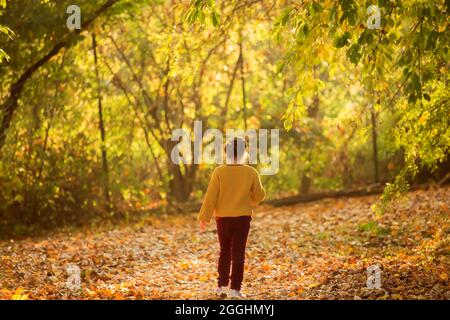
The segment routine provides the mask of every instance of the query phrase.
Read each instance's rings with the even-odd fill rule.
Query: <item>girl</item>
[[[265,198],[265,192],[262,186],[258,172],[250,166],[246,165],[245,141],[240,138],[235,138],[226,144],[227,163],[218,167],[213,171],[199,215],[200,227],[203,231],[213,215],[215,216],[220,247],[220,255],[218,265],[218,287],[215,294],[223,298],[228,297],[242,299],[243,295],[240,291],[243,278],[246,243],[249,231],[254,206],[258,205]],[[230,291],[228,288],[230,277],[230,269],[232,267]]]

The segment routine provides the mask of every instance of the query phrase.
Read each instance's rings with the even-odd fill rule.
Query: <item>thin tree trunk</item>
[[[144,133],[145,140],[148,147],[152,156],[160,179],[163,180],[164,178],[156,155],[153,150],[149,137],[149,132],[146,126],[144,121],[139,114],[138,110],[137,103],[132,101],[128,92],[123,82],[118,75],[114,73],[111,67],[107,61],[103,61],[115,80],[113,84],[121,90],[124,94],[128,102],[132,107]],[[153,137],[158,144],[161,145],[156,138],[156,136],[153,132],[152,135]],[[137,101],[136,97],[132,97]]]
[[[18,105],[18,100],[26,82],[30,79],[35,72],[49,61],[53,57],[59,53],[61,49],[66,47],[71,42],[66,39],[60,42],[59,42],[44,56],[25,70],[16,82],[11,86],[9,95],[4,102],[0,106],[1,117],[2,117],[0,125],[0,151],[1,151],[5,143],[7,131],[11,124],[12,119]],[[75,33],[80,33],[91,25],[102,13],[106,11],[117,2],[121,0],[109,0],[96,10],[92,17],[84,22],[81,30],[76,30]],[[67,37],[71,35],[71,33],[67,33]]]
[[[379,173],[378,169],[379,165],[378,160],[378,154],[377,137],[376,116],[376,114],[373,106],[372,105],[371,114],[372,133],[373,151],[373,155],[374,175],[374,181],[375,183],[379,182]]]
[[[106,207],[108,212],[110,211],[111,207],[111,203],[109,191],[109,171],[107,159],[106,138],[103,115],[102,101],[100,79],[98,65],[96,38],[94,34],[92,36],[92,42],[94,57],[95,69],[97,84],[98,116],[99,114],[99,125],[101,140],[102,169],[103,169],[102,181]]]
[[[241,59],[242,57],[240,53],[239,56],[237,60],[235,65],[230,83],[227,92],[227,94],[224,106],[221,113],[222,123],[222,131],[225,132],[226,120],[227,122],[228,106],[229,102],[233,88],[234,84],[237,74],[238,69],[241,63]]]
[[[46,128],[43,147],[41,152],[40,167],[39,165],[38,178],[36,179],[40,180],[41,179],[44,166],[46,150],[47,150],[48,144],[49,135],[56,108],[58,95],[58,87],[60,83],[61,82],[57,80],[55,83],[55,90],[53,98],[53,102],[50,110],[49,121]],[[67,50],[65,50],[63,55],[62,58],[58,71],[62,70],[65,60]]]
[[[320,98],[318,94],[315,94],[313,98],[312,104],[308,106],[307,113],[308,113],[308,117],[313,119],[316,120],[317,118],[320,105]],[[309,193],[311,188],[312,182],[313,182],[311,177],[310,176],[308,171],[304,171],[301,180],[300,190],[300,194],[301,194],[305,195]],[[307,159],[310,163],[312,157],[311,153],[314,148],[314,146],[315,142],[313,141],[309,147],[309,151],[310,150],[307,154]]]
[[[53,118],[54,110],[55,105],[56,105],[58,88],[55,88],[55,93],[53,98],[54,102],[53,101],[53,106],[50,112],[50,118],[45,131],[44,144],[43,144],[41,156],[37,179],[39,180],[41,179],[44,166],[44,159],[47,148],[49,136],[49,134],[51,126],[51,122]]]
[[[244,71],[244,60],[243,51],[242,38],[239,43],[240,53],[240,66],[241,78],[242,88],[243,108],[244,126],[245,132],[247,129],[247,117],[246,98],[245,80]]]

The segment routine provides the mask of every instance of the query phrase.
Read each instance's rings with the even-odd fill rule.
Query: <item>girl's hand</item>
[[[207,222],[201,221],[200,220],[199,224],[201,231],[204,231],[205,230],[207,226]]]

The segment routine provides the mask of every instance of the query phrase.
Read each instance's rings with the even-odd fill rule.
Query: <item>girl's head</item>
[[[234,138],[228,141],[225,146],[226,159],[226,163],[229,164],[243,164],[246,162],[248,154],[247,155],[246,147],[246,143],[244,139],[238,137],[234,137]]]

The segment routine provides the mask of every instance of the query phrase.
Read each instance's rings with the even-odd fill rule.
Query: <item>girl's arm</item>
[[[262,185],[259,174],[256,171],[256,176],[253,182],[251,191],[252,197],[252,203],[255,207],[257,205],[262,201],[263,201],[266,195],[265,191]]]
[[[198,218],[201,221],[206,223],[210,221],[215,209],[218,197],[219,191],[219,179],[218,174],[216,168],[212,174],[207,190]]]

